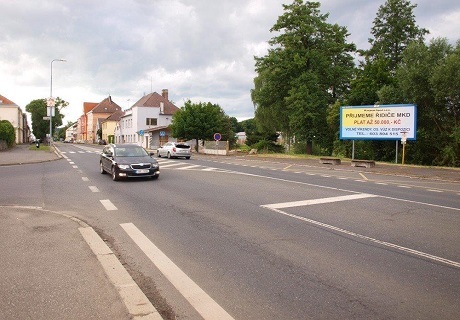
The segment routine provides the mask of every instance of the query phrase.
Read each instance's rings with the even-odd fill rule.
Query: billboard
[[[412,104],[397,104],[393,105],[378,105],[356,106],[340,106],[340,139],[345,140],[402,140],[405,131],[407,140],[416,140],[416,105]]]

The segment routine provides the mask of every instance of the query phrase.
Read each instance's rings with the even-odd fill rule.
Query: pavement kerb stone
[[[34,210],[59,215],[64,217],[78,224],[78,229],[83,238],[90,248],[98,260],[111,283],[116,288],[121,299],[132,319],[139,320],[143,319],[152,320],[159,320],[163,319],[160,314],[148,299],[111,250],[94,230],[93,228],[83,221],[73,216],[63,213],[57,212],[34,206],[6,206],[0,205],[0,208],[12,208]]]

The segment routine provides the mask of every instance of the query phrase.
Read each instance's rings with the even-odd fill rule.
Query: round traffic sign
[[[218,141],[222,139],[220,138],[222,138],[220,133],[215,133],[214,136],[214,140]]]

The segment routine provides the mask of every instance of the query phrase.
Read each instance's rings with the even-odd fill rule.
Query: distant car
[[[150,177],[153,179],[158,179],[160,172],[158,163],[153,157],[152,159],[153,153],[148,153],[142,146],[131,144],[109,144],[104,147],[100,157],[100,173],[103,174],[107,172],[111,174],[114,181],[116,181],[122,178],[131,178]]]
[[[98,142],[99,145],[106,145],[107,143],[104,139],[100,139]]]
[[[190,145],[187,144],[182,142],[168,142],[162,146],[158,148],[157,152],[157,156],[160,157],[174,158],[185,157],[186,159],[190,159],[191,155],[191,149]]]

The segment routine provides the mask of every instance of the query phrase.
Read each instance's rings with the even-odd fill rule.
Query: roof
[[[160,107],[160,103],[163,102],[164,106],[164,114],[168,114],[171,115],[175,113],[175,112],[179,110],[180,109],[167,99],[161,95],[156,92],[154,92],[144,96],[134,104],[134,106],[143,107]]]
[[[98,105],[98,103],[88,102],[84,102],[83,104],[84,114],[85,114],[92,110],[94,107]]]
[[[95,106],[89,111],[87,112],[98,113],[113,113],[119,110],[121,110],[121,107],[114,102],[112,100],[110,96],[103,100]]]
[[[113,113],[105,119],[102,121],[119,121],[124,114],[125,113],[121,110],[119,110]]]
[[[1,95],[0,96],[0,106],[1,104],[8,105],[13,105],[17,106],[16,103],[15,103],[7,98]]]

